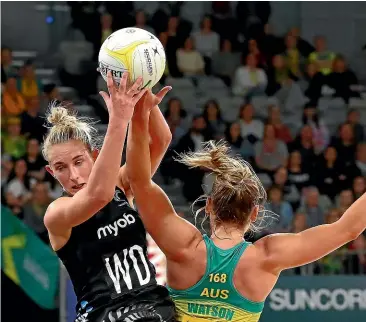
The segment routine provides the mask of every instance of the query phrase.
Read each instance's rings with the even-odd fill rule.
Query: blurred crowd
[[[172,143],[161,165],[160,172],[166,186],[181,185],[187,205],[208,190],[214,179],[202,169],[190,170],[173,160],[176,153],[200,150],[206,140],[227,140],[233,152],[250,163],[268,191],[267,211],[277,214],[276,219],[257,237],[276,232],[299,232],[310,227],[338,220],[351,204],[366,191],[366,124],[361,123],[359,110],[349,107],[350,99],[362,96],[362,86],[342,55],[327,47],[325,36],[317,35],[311,43],[302,38],[298,28],[291,28],[282,38],[274,34],[268,22],[271,11],[269,2],[239,2],[233,13],[228,2],[212,2],[210,15],[204,16],[198,29],[194,31],[191,22],[180,17],[181,2],[166,2],[149,18],[142,10],[134,11],[133,2],[101,2],[89,4],[70,2],[73,37],[79,37],[93,44],[92,67],[85,65],[85,73],[75,78],[65,70],[61,70],[60,77],[64,84],[75,87],[81,97],[97,93],[98,84],[95,63],[101,43],[116,29],[134,25],[158,36],[166,51],[167,65],[161,84],[168,83],[172,79],[185,79],[195,86],[205,77],[217,78],[222,82],[231,98],[238,98],[237,117],[229,121],[224,117],[226,106],[219,103],[219,98],[205,101],[200,112],[194,111],[178,96],[170,96],[163,111],[173,134]],[[1,56],[2,78],[2,203],[8,206],[47,242],[47,237],[42,218],[49,203],[61,193],[61,188],[44,169],[46,163],[39,151],[46,130],[42,116],[49,101],[62,99],[55,84],[42,86],[35,75],[33,64],[29,60],[19,71],[12,68],[10,48],[2,48]],[[366,249],[365,236],[361,235],[358,239],[320,262],[323,271],[331,273],[358,273],[366,271],[366,256],[361,251]],[[346,118],[331,128],[319,105],[324,96],[344,103]],[[274,103],[263,106],[264,113],[257,113],[254,102],[257,97],[275,97]],[[286,116],[294,114],[300,115],[297,126],[288,126]],[[355,255],[346,258],[341,256],[344,249],[355,250]],[[97,105],[96,112],[105,123],[103,108]],[[87,77],[88,82],[79,82]]]

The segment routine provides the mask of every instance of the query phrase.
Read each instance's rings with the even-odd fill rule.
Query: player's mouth
[[[78,190],[82,189],[85,185],[85,183],[83,183],[81,184],[72,186],[72,189],[77,190]]]

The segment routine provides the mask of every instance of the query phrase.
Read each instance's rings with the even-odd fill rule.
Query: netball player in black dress
[[[120,168],[122,153],[128,125],[134,111],[134,107],[145,92],[139,90],[143,80],[138,79],[131,88],[126,89],[128,74],[124,73],[118,89],[109,73],[107,82],[110,96],[105,93],[101,93],[109,111],[109,123],[103,146],[99,154],[95,149],[92,126],[85,120],[68,114],[67,108],[55,106],[51,108],[47,119],[51,125],[43,147],[43,153],[49,164],[46,169],[58,180],[65,190],[65,196],[54,201],[49,207],[45,216],[45,224],[48,230],[52,247],[63,262],[71,278],[78,301],[77,308],[77,321],[103,322],[130,321],[173,321],[175,314],[174,306],[169,298],[167,290],[156,283],[154,266],[147,259],[146,231],[138,214],[131,205],[132,196],[129,189],[124,167]],[[170,132],[157,106],[154,106],[156,112],[150,123],[152,131],[151,135],[152,169],[153,173],[158,166],[170,140]],[[158,105],[170,88],[166,87],[149,101],[152,105]]]

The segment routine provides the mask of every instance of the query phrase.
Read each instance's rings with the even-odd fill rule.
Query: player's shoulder
[[[64,196],[63,196],[51,202],[46,211],[44,218],[44,223],[47,229],[50,230],[54,230],[55,227],[57,227],[59,220],[65,206],[69,201],[72,197]]]

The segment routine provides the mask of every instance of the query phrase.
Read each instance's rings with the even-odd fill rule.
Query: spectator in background
[[[305,104],[302,120],[303,125],[308,125],[312,128],[314,148],[316,154],[322,153],[327,146],[328,146],[330,138],[328,129],[325,124],[323,120],[319,118],[318,112],[315,106],[311,102],[306,105]]]
[[[334,60],[336,56],[334,52],[328,50],[325,37],[321,36],[316,36],[314,40],[315,47],[315,51],[314,52],[310,54],[309,59],[310,62],[314,62],[317,66],[319,71],[324,75],[327,75],[331,73],[332,69],[333,60]]]
[[[274,224],[270,228],[271,233],[284,233],[289,231],[291,224],[293,220],[293,211],[291,206],[288,202],[283,200],[283,192],[281,187],[274,185],[268,191],[269,202],[265,208],[272,212],[278,216],[275,220]]]
[[[186,76],[193,76],[202,75],[204,72],[204,68],[205,64],[203,59],[200,53],[195,49],[194,44],[192,38],[187,38],[184,43],[184,48],[177,51],[177,64],[180,72]]]
[[[226,140],[229,144],[234,155],[239,155],[246,160],[248,160],[254,157],[254,151],[253,147],[248,141],[243,139],[241,135],[241,131],[240,124],[236,122],[234,122],[227,126],[227,128],[225,134],[225,138]]]
[[[258,95],[264,95],[267,84],[267,77],[263,69],[257,68],[257,60],[254,54],[249,54],[246,58],[246,64],[236,69],[233,85],[233,94],[239,96],[244,96],[248,98]]]
[[[298,49],[297,48],[297,38],[291,35],[292,34],[287,34],[285,38],[285,46],[286,48],[284,52],[284,56],[286,57],[287,65],[290,71],[295,77],[299,78],[302,76],[301,69],[301,55]]]
[[[29,200],[29,192],[31,185],[30,179],[27,174],[27,170],[26,161],[20,159],[15,162],[14,167],[13,173],[10,174],[8,181],[4,188],[5,192],[5,199],[7,204],[12,210],[14,214],[19,215],[22,213],[24,204]]]
[[[58,88],[55,83],[54,85],[52,82],[52,84],[48,84],[44,85],[43,90],[44,94],[43,98],[41,102],[40,114],[42,114],[43,115],[51,103],[55,101],[61,101],[62,99]]]
[[[319,196],[320,197],[317,187],[311,187],[307,189],[305,196],[305,200],[304,205],[300,207],[297,211],[297,212],[304,213],[307,217],[307,221],[310,227],[318,226],[319,225],[324,224],[326,210],[320,204]]]
[[[288,168],[288,177],[289,183],[294,185],[301,194],[304,188],[309,187],[312,183],[312,170],[309,166],[309,164],[303,161],[300,151],[294,151],[289,155]]]
[[[187,124],[186,120],[187,116],[187,112],[183,109],[181,101],[177,98],[171,98],[168,102],[168,107],[164,115],[167,122],[171,130],[172,136],[173,136],[171,144],[172,147],[175,147],[179,140],[186,132]]]
[[[212,30],[212,21],[210,16],[205,16],[202,20],[200,28],[200,31],[195,32],[192,36],[196,45],[196,49],[202,56],[205,62],[205,72],[208,76],[211,74],[212,58],[213,54],[219,51],[220,47],[220,40],[218,34]]]
[[[9,177],[13,170],[14,164],[13,160],[12,159],[9,155],[3,154],[2,153],[1,160],[1,187],[8,181]]]
[[[301,197],[299,192],[295,185],[288,180],[288,171],[286,167],[280,167],[275,173],[273,177],[273,182],[276,186],[280,187],[283,193],[284,200],[289,202],[291,205],[293,209],[297,209],[300,203],[300,197]]]
[[[356,155],[355,166],[357,170],[361,175],[366,176],[366,143],[364,142],[357,144],[357,151]]]
[[[278,168],[287,164],[288,153],[287,146],[281,141],[276,139],[274,126],[267,124],[264,128],[264,133],[263,140],[256,143],[254,147],[255,153],[255,158],[256,166],[259,172],[266,173],[272,177],[274,173]]]
[[[275,130],[275,134],[277,139],[282,141],[287,144],[288,143],[292,141],[292,138],[290,130],[286,125],[282,123],[281,116],[281,112],[279,107],[274,105],[270,105],[268,109],[268,114],[269,116],[267,120],[267,124],[273,125]]]
[[[163,32],[159,34],[159,39],[163,46],[166,54],[166,64],[164,73],[162,79],[162,81],[164,81],[166,77],[170,75],[173,77],[180,77],[183,75],[182,74],[179,70],[177,64],[177,59],[176,54],[177,48],[178,48],[176,43],[174,37],[169,37],[167,32]]]
[[[366,178],[363,176],[359,176],[355,178],[354,179],[352,189],[355,200],[356,200],[366,192]]]
[[[259,40],[259,47],[263,53],[265,56],[266,54],[267,65],[270,65],[273,56],[277,55],[283,52],[284,48],[283,44],[283,40],[275,35],[274,34],[273,30],[273,26],[268,23],[264,25],[264,33],[260,39]]]
[[[316,178],[317,186],[321,194],[327,195],[330,199],[334,200],[339,191],[339,187],[340,183],[339,178],[342,172],[341,167],[337,158],[337,151],[334,147],[330,146],[325,150],[323,157],[322,157],[317,164],[316,171]]]
[[[358,80],[355,74],[351,70],[347,68],[345,58],[339,55],[334,58],[332,65],[332,69],[327,78],[327,85],[335,90],[334,97],[342,97],[347,103],[351,97],[356,97],[360,95],[351,89],[352,85],[358,84]]]
[[[200,151],[203,147],[203,143],[211,138],[207,132],[207,125],[203,117],[200,115],[194,117],[193,120],[191,129],[180,139],[175,149],[176,153],[182,153],[190,151]],[[185,166],[183,164],[179,164],[179,170],[177,168],[180,178],[183,182],[183,194],[187,200],[187,201],[191,202],[197,199],[201,195],[203,191],[201,186],[204,175],[205,172],[199,168],[195,169],[189,169]]]
[[[206,103],[204,107],[203,116],[205,120],[207,125],[207,129],[211,134],[213,138],[219,140],[223,138],[224,136],[226,126],[225,125],[224,121],[222,120],[220,108],[216,100],[211,100],[207,102]]]
[[[18,91],[16,78],[9,77],[6,82],[5,89],[2,96],[2,107],[4,117],[10,117],[19,116],[26,108],[25,102],[20,92]]]
[[[291,230],[290,228],[290,233],[299,233],[309,228],[307,215],[303,213],[301,213],[297,212],[293,219]]]
[[[336,205],[340,210],[343,213],[350,207],[355,200],[354,198],[353,191],[349,189],[345,190],[342,190],[338,196],[336,198]]]
[[[333,141],[331,145],[335,147],[338,152],[339,157],[341,162],[342,162],[343,166],[349,166],[353,163],[356,150],[356,145],[354,133],[352,125],[345,123],[340,126],[339,133],[339,138],[333,138]]]
[[[21,135],[21,122],[19,118],[8,118],[7,121],[7,131],[2,137],[2,153],[10,156],[11,157],[16,159],[24,156],[26,152],[26,141],[25,137]]]
[[[247,44],[247,48],[245,50],[243,54],[244,57],[247,57],[248,54],[251,54],[255,56],[257,60],[258,64],[258,67],[263,68],[267,67],[267,63],[265,55],[259,49],[257,41],[254,39],[250,39]]]
[[[52,201],[49,194],[49,188],[47,183],[43,182],[37,182],[32,186],[30,200],[24,204],[23,215],[23,221],[47,244],[49,243],[48,234],[47,230],[44,224],[44,216],[49,205]]]
[[[294,141],[290,145],[290,150],[293,151],[297,151],[301,154],[301,158],[304,164],[308,164],[311,167],[313,167],[316,161],[316,156],[315,151],[313,134],[311,126],[307,125],[304,125],[301,130],[300,133]]]
[[[27,111],[22,113],[21,118],[21,133],[27,137],[32,137],[36,138],[39,142],[43,142],[43,136],[47,133],[47,129],[44,125],[44,120],[40,114],[40,101],[39,97],[34,97],[29,99],[28,107]]]
[[[304,93],[312,102],[317,103],[322,94],[321,93],[322,88],[323,86],[326,82],[326,76],[319,72],[318,69],[317,65],[314,63],[308,63],[306,69],[305,80],[304,89]]]
[[[355,135],[355,138],[356,142],[362,142],[364,138],[364,130],[363,126],[359,123],[360,121],[360,114],[358,110],[354,109],[350,109],[348,112],[347,117],[347,123],[352,125],[353,127],[353,131]]]
[[[288,34],[296,38],[297,48],[302,56],[304,57],[308,57],[315,49],[310,43],[302,38],[301,39],[300,33],[301,33],[299,28],[297,27],[293,27],[289,30]]]
[[[227,86],[231,86],[231,83],[235,73],[236,68],[240,65],[240,53],[232,52],[232,44],[229,40],[225,39],[221,47],[221,51],[213,54],[212,61],[212,70],[214,75],[220,78],[224,81]]]
[[[266,91],[268,96],[272,96],[277,92],[284,86],[291,86],[292,80],[297,80],[297,77],[292,74],[288,67],[284,56],[280,55],[275,55],[272,60],[272,67],[268,71],[268,83]]]
[[[104,42],[113,32],[112,26],[113,22],[113,17],[109,13],[105,13],[101,15],[100,20],[101,30],[101,34],[100,45],[104,43]]]
[[[241,135],[243,139],[247,139],[253,145],[257,140],[262,139],[264,131],[264,126],[262,121],[253,118],[254,114],[254,109],[251,103],[247,103],[242,105],[240,109],[239,116],[240,120],[239,121],[241,129]]]
[[[39,141],[38,140],[34,138],[30,138],[27,143],[27,151],[25,157],[24,155],[24,159],[27,165],[28,175],[29,177],[34,179],[38,181],[43,181],[45,178],[46,170],[45,172],[45,167],[47,163],[41,154]]]
[[[12,68],[12,51],[10,48],[6,47],[2,47],[1,50],[1,82],[2,84],[6,84],[8,78],[13,76],[17,74],[17,72],[13,66]]]
[[[146,23],[146,16],[144,11],[142,10],[137,10],[135,16],[135,27],[146,30],[147,31],[153,34],[155,34],[154,29],[149,26]]]
[[[42,85],[40,81],[36,78],[34,67],[32,62],[31,61],[27,61],[23,67],[22,70],[22,74],[19,80],[18,81],[18,88],[20,92],[23,96],[27,105],[28,101],[34,97],[38,97],[41,96],[42,92]]]
[[[184,42],[189,36],[191,32],[191,25],[187,22],[178,17],[173,15],[169,17],[166,31],[167,33],[169,38],[169,42],[175,43],[177,49],[178,48],[182,46],[183,46]]]

